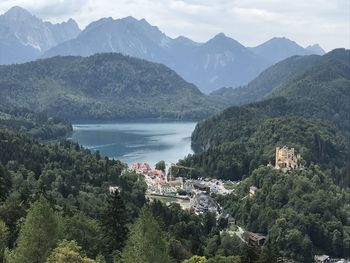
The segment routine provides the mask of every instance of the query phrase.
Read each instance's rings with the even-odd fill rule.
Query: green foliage
[[[183,261],[183,263],[206,263],[208,262],[206,258],[202,256],[198,256],[196,255],[194,256],[189,259]]]
[[[8,236],[8,229],[4,222],[0,220],[0,261],[1,263],[5,262],[5,249],[7,248]]]
[[[333,71],[332,65],[344,64],[349,66],[349,59],[350,55],[348,50],[340,49],[336,49],[323,56],[318,56],[314,55],[310,56],[294,56],[286,59],[268,68],[246,86],[235,88],[222,88],[209,94],[209,99],[216,103],[218,103],[226,106],[241,105],[258,101],[268,96],[278,90],[282,90],[282,87],[287,85],[291,87],[298,81],[304,78],[305,74],[309,74],[320,65],[326,69],[322,74],[324,76],[330,76],[328,70]],[[317,83],[321,78],[313,79],[312,84]],[[321,98],[322,94],[317,94],[316,98]],[[332,86],[328,88],[330,92],[332,90]],[[342,100],[341,96],[336,99]],[[336,78],[340,75],[335,74]],[[327,85],[332,85],[332,83],[328,83]],[[328,95],[332,95],[329,91]],[[300,95],[304,93],[301,91]],[[325,66],[324,64],[329,64]]]
[[[170,262],[170,258],[167,252],[167,246],[164,234],[160,228],[157,222],[153,217],[147,207],[144,207],[141,212],[139,217],[133,225],[130,230],[130,235],[127,241],[126,246],[123,251],[123,259],[125,263],[146,263],[144,262],[153,263],[163,263]]]
[[[336,126],[347,135],[349,135],[350,121],[348,117],[348,113],[350,109],[349,103],[350,97],[350,63],[345,64],[336,60],[328,60],[314,66],[297,78],[285,83],[265,96],[266,98],[283,97],[288,99],[294,107],[291,112],[298,115],[308,117],[310,116],[327,120]],[[350,57],[350,50],[343,54],[343,58]]]
[[[0,201],[2,201],[6,199],[8,195],[9,190],[11,187],[11,179],[9,174],[6,168],[4,167],[0,164]]]
[[[94,263],[95,261],[86,257],[81,255],[80,253],[81,247],[80,248],[76,242],[77,241],[71,241],[63,240],[58,244],[57,248],[54,249],[48,258],[46,262],[47,263],[68,263],[66,262],[73,263]]]
[[[129,173],[125,173],[119,177],[118,184],[121,188],[120,194],[126,206],[127,211],[129,216],[129,222],[138,217],[140,210],[146,202],[145,191],[146,193],[147,186],[144,179],[138,175],[134,172]]]
[[[320,250],[329,255],[338,256],[343,256],[343,248],[347,243],[347,239],[350,223],[348,216],[350,212],[348,204],[350,197],[348,193],[332,183],[328,176],[315,165],[304,171],[296,171],[286,174],[267,167],[261,167],[255,170],[250,177],[241,182],[237,190],[238,197],[232,196],[223,201],[225,207],[241,225],[245,225],[250,231],[268,234],[268,239],[271,244],[270,248],[270,256],[277,253],[271,250],[272,246],[285,257],[290,258],[303,262],[311,262],[313,251]],[[250,185],[255,185],[258,189],[254,197],[241,199],[248,194]]]
[[[257,77],[251,81],[245,86],[234,88],[236,87],[224,87],[209,94],[209,99],[215,102],[228,106],[241,105],[254,102],[260,100],[272,90],[273,90],[286,81],[293,79],[323,59],[321,56],[311,55],[313,56],[293,56],[275,64],[264,71]]]
[[[265,97],[270,98],[260,102],[238,107],[231,107],[198,124],[192,135],[192,143],[197,150],[197,154],[189,156],[180,163],[185,166],[195,167],[200,176],[210,176],[238,180],[248,175],[261,164],[265,165],[269,162],[273,163],[275,147],[285,145],[295,148],[302,156],[307,165],[314,163],[321,165],[323,169],[330,169],[335,182],[343,186],[350,186],[350,169],[348,160],[350,155],[349,139],[350,121],[348,117],[350,96],[350,66],[348,59],[350,51],[341,49],[333,51],[322,57],[291,58],[276,65],[261,76],[263,82],[254,81],[255,89],[261,88]],[[280,73],[273,82],[277,86],[273,88],[267,86],[269,73],[275,67],[283,73],[285,65],[293,68],[292,78],[285,78]],[[289,63],[293,61],[306,66],[301,70]]]
[[[222,121],[207,121],[197,127],[193,135],[193,140],[198,142],[205,140],[204,145],[212,145],[207,149],[200,153],[188,156],[185,160],[179,162],[183,165],[195,167],[203,175],[209,175],[220,178],[237,180],[241,179],[244,175],[248,175],[260,165],[265,165],[269,163],[274,163],[275,151],[275,147],[287,145],[290,147],[294,147],[303,158],[305,166],[314,163],[320,164],[323,168],[332,169],[334,180],[344,185],[350,185],[350,176],[346,170],[346,161],[348,157],[348,151],[349,147],[344,138],[338,131],[328,124],[316,120],[297,117],[291,117],[269,118],[265,120],[255,116],[253,112],[244,114],[244,110],[236,109],[241,113],[234,115],[235,120],[229,119]],[[216,122],[218,125],[217,129],[209,128],[209,126]]]
[[[157,118],[196,119],[206,117],[217,109],[194,85],[186,82],[173,71],[163,65],[121,55],[113,53],[109,54],[97,54],[86,58],[78,57],[56,57],[18,65],[0,66],[0,105],[7,104],[17,107],[25,107],[36,112],[47,111],[49,115],[69,119],[96,119],[137,118]]]
[[[62,237],[68,240],[75,240],[82,248],[85,253],[91,258],[95,258],[101,253],[103,248],[105,244],[102,242],[103,232],[100,225],[100,221],[90,218],[83,213],[79,212],[71,216],[66,216],[63,220],[61,224],[62,232]]]
[[[8,104],[2,106],[0,100],[0,128],[5,128],[13,130],[18,132],[25,133],[30,136],[37,139],[44,140],[54,140],[65,137],[72,132],[72,128],[71,124],[67,121],[62,120],[57,118],[52,118],[48,117],[46,113],[42,112],[36,113],[24,108],[16,108]],[[1,118],[5,114],[7,118]]]
[[[0,259],[7,258],[9,262],[87,262],[120,262],[233,262],[277,262],[280,257],[289,258],[299,262],[312,262],[313,253],[323,253],[339,257],[348,257],[350,252],[350,196],[346,187],[350,185],[349,145],[348,136],[349,63],[341,50],[321,58],[292,58],[291,72],[285,79],[282,73],[273,76],[273,70],[264,75],[265,83],[270,83],[273,87],[263,87],[252,97],[262,95],[271,99],[240,107],[232,107],[198,124],[192,137],[193,143],[203,151],[181,161],[180,165],[193,167],[189,176],[211,176],[230,179],[244,179],[231,195],[216,198],[228,213],[247,230],[268,235],[267,244],[261,249],[250,247],[226,229],[229,225],[226,219],[217,220],[214,214],[208,213],[197,215],[192,211],[185,211],[175,204],[167,206],[156,200],[147,206],[145,195],[146,185],[142,177],[128,171],[123,163],[103,157],[98,153],[92,153],[73,143],[43,144],[31,138],[48,139],[67,132],[65,122],[47,117],[45,113],[33,113],[18,108],[4,109],[8,99],[17,106],[29,107],[36,112],[47,110],[51,114],[66,117],[72,109],[75,117],[84,118],[162,117],[182,118],[203,116],[213,109],[196,88],[186,83],[174,73],[162,66],[115,54],[97,55],[87,58],[56,58],[20,65],[0,67],[0,124],[13,131],[0,129]],[[273,162],[275,147],[285,145],[295,148],[302,156],[307,169],[283,173],[265,166],[269,162]],[[251,184],[259,188],[254,196],[247,197]],[[108,196],[109,186],[117,187],[120,191]],[[166,164],[162,161],[157,164],[158,169],[164,170]],[[19,135],[18,131],[25,132],[32,136]],[[173,173],[184,173],[181,168]],[[64,240],[56,247],[58,239]],[[198,112],[206,107],[205,113]]]
[[[54,213],[50,205],[44,197],[40,196],[30,209],[21,228],[16,247],[11,262],[20,263],[36,263],[45,262],[52,248],[54,248],[58,240],[58,222],[57,217]]]
[[[240,263],[242,262],[240,258],[241,257],[235,256],[231,256],[227,257],[221,256],[215,256],[217,257],[210,258],[208,261],[208,263]]]
[[[74,239],[86,251],[87,255],[93,258],[102,252],[101,247],[105,245],[102,241],[103,232],[100,227],[100,221],[105,208],[109,186],[119,186],[121,190],[121,196],[126,206],[128,222],[132,221],[137,217],[139,210],[146,201],[144,193],[146,188],[144,180],[139,179],[135,174],[124,171],[126,167],[123,163],[93,154],[88,150],[83,149],[79,145],[68,142],[62,142],[58,144],[42,144],[23,135],[0,129],[0,161],[3,165],[1,171],[1,175],[8,174],[10,179],[5,197],[0,203],[0,220],[4,221],[9,229],[9,249],[13,248],[19,232],[18,226],[25,216],[28,208],[38,192],[43,192],[55,209],[63,214],[61,238]]]
[[[64,209],[69,207],[70,210],[82,210],[87,212],[90,216],[95,216],[101,211],[101,207],[105,199],[105,194],[107,186],[103,187],[103,183],[110,181],[117,180],[118,176],[123,168],[123,164],[117,161],[111,161],[107,159],[98,160],[88,151],[82,149],[78,146],[65,141],[60,145],[43,145],[26,137],[0,130],[0,145],[3,150],[0,154],[0,159],[7,167],[10,172],[13,179],[12,191],[19,192],[28,196],[40,190],[45,191],[49,199],[55,200],[55,204]],[[86,204],[94,198],[94,203]]]
[[[127,226],[128,220],[128,216],[126,208],[124,203],[120,195],[118,190],[116,189],[109,197],[107,201],[108,205],[102,217],[102,222],[104,235],[103,235],[105,247],[107,254],[111,254],[115,252],[115,251],[120,252],[124,246],[127,238],[128,231]]]
[[[9,229],[9,233],[8,237],[9,241],[9,248],[13,248],[14,244],[15,241],[18,235],[19,229],[18,230],[19,219],[20,219],[26,215],[26,209],[29,208],[29,204],[26,204],[21,198],[20,193],[15,193],[17,194],[13,194],[6,199],[7,200],[2,203],[0,201],[0,216],[1,220],[3,220]]]
[[[220,234],[218,224],[215,219],[215,215],[208,213],[197,215],[192,211],[182,210],[178,204],[173,204],[168,207],[159,201],[154,201],[149,205],[153,215],[169,236],[169,254],[177,262],[181,262],[195,254],[196,255],[206,256],[208,259],[212,257],[219,256],[227,257],[241,255],[245,245],[238,237],[232,237],[224,231]]]
[[[244,89],[233,90],[238,92],[246,90],[252,101],[268,98],[260,102],[237,107],[231,107],[199,123],[192,135],[192,142],[198,153],[188,157],[181,163],[186,166],[196,167],[200,176],[210,176],[237,180],[249,174],[260,165],[273,161],[275,147],[286,145],[297,148],[308,165],[312,162],[332,171],[332,176],[337,183],[343,186],[350,186],[350,169],[349,165],[350,143],[349,139],[350,121],[348,114],[350,110],[350,65],[349,61],[350,51],[343,49],[337,49],[323,56],[293,57],[275,65],[265,72]]]

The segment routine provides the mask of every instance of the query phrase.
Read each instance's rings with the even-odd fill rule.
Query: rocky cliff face
[[[8,28],[18,39],[22,44],[30,46],[41,51],[45,51],[59,44],[64,41],[74,38],[80,33],[80,29],[75,21],[71,19],[69,21],[59,24],[53,24],[49,22],[45,22],[33,15],[23,8],[15,6],[9,10],[4,14],[0,16],[0,25]]]

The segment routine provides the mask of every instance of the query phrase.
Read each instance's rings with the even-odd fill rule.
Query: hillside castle
[[[276,147],[275,163],[275,169],[285,171],[296,169],[301,167],[300,164],[301,158],[299,154],[296,154],[296,152],[294,148],[289,149],[287,146],[285,146],[281,148],[280,147]]]

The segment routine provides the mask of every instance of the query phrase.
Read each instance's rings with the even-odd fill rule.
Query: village
[[[223,217],[229,222],[228,232],[232,235],[237,235],[243,241],[255,246],[263,246],[267,238],[259,233],[255,233],[246,231],[242,228],[236,225],[235,220],[229,216],[219,204],[215,200],[211,194],[224,195],[234,193],[234,189],[241,182],[237,181],[226,181],[218,179],[208,178],[204,178],[190,179],[182,177],[175,177],[172,173],[173,168],[177,167],[191,169],[191,168],[180,166],[172,163],[166,164],[163,160],[154,166],[157,168],[152,169],[150,164],[144,162],[131,164],[130,169],[138,175],[143,177],[147,185],[146,197],[152,200],[160,200],[170,205],[170,203],[178,203],[184,209],[192,209],[197,215],[206,212],[211,212],[215,214],[217,218]],[[286,173],[291,170],[298,169],[303,169],[301,162],[301,156],[297,154],[293,148],[290,149],[286,146],[276,148],[275,157],[275,166],[268,164],[267,166]],[[251,185],[247,194],[243,199],[248,198],[253,198],[259,189],[255,186]]]
[[[228,215],[224,210],[215,200],[211,194],[224,195],[234,193],[234,189],[241,182],[237,181],[226,181],[218,179],[208,178],[204,178],[190,179],[182,177],[174,177],[172,173],[172,168],[179,166],[172,163],[166,164],[162,161],[162,169],[152,169],[150,164],[145,162],[139,163],[132,163],[130,169],[140,176],[143,176],[147,185],[146,196],[151,200],[160,200],[168,204],[173,203],[178,203],[184,209],[191,209],[197,214],[208,212],[215,213],[217,218],[223,217],[229,221],[227,232],[231,235],[236,235],[243,241],[254,247],[264,246],[267,237],[259,233],[255,233],[246,231],[241,227],[236,224],[235,220]],[[303,165],[301,156],[297,154],[294,148],[285,147],[276,147],[275,154],[275,165],[269,163],[267,166],[283,172],[287,174],[292,170],[301,170],[305,169]],[[340,259],[333,259],[326,255],[316,255],[314,259],[318,263],[335,262],[339,263],[347,261]],[[257,186],[251,185],[247,194],[244,198],[253,198],[259,190]]]
[[[184,209],[193,209],[198,214],[208,211],[216,213],[218,217],[221,213],[221,210],[219,206],[211,196],[212,193],[223,195],[230,194],[233,190],[233,186],[239,182],[226,181],[215,179],[200,178],[196,179],[189,179],[181,177],[174,177],[172,174],[172,168],[177,165],[171,163],[167,165],[167,168],[163,169],[151,169],[150,164],[143,162],[141,163],[132,163],[130,169],[136,172],[138,175],[143,176],[147,185],[147,190],[146,194],[149,199],[159,199],[168,202],[174,202],[179,204]]]
[[[192,209],[198,214],[208,211],[213,212],[220,216],[222,210],[211,196],[211,194],[226,195],[232,193],[234,189],[239,183],[239,181],[226,181],[218,179],[208,178],[203,178],[191,179],[178,176],[173,176],[173,168],[178,168],[193,169],[181,166],[171,163],[165,164],[165,161],[160,161],[153,170],[150,164],[144,162],[131,164],[130,169],[140,176],[143,176],[147,185],[147,190],[146,195],[151,199],[162,199],[171,202],[179,203],[183,209]],[[286,173],[290,170],[297,169],[303,169],[301,162],[301,156],[295,152],[294,148],[289,149],[287,146],[276,148],[274,169],[282,171]],[[256,186],[252,185],[249,190],[246,197],[253,197],[258,189]],[[273,167],[269,163],[268,166]]]

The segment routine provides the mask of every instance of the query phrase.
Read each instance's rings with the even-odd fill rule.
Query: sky
[[[295,41],[302,46],[318,43],[327,51],[340,47],[350,48],[350,0],[207,0],[0,0],[0,13],[4,13],[10,8],[15,5],[21,6],[40,18],[55,23],[74,18],[82,29],[91,22],[103,17],[123,18],[129,15],[139,19],[144,18],[151,24],[156,26],[170,37],[175,37],[182,35],[190,38],[195,41],[204,42],[221,32],[247,46],[255,46],[273,37],[286,37]]]

